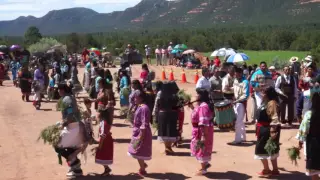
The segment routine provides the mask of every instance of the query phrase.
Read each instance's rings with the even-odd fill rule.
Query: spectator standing
[[[155,51],[156,58],[157,62],[157,66],[160,65],[162,65],[161,58],[162,58],[161,55],[161,48],[160,50],[159,45],[157,45],[157,47]]]
[[[147,45],[145,45],[145,51],[147,60],[147,64],[150,65],[151,65],[151,48]]]

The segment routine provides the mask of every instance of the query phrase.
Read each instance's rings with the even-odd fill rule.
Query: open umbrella
[[[230,56],[227,60],[227,62],[232,63],[236,63],[245,61],[249,60],[249,58],[246,54],[242,53],[237,53],[235,54]]]
[[[188,48],[185,44],[179,44],[175,46],[174,49],[185,50]]]
[[[179,52],[181,50],[177,49],[174,49],[170,52],[173,54],[175,54]]]
[[[89,50],[91,55],[93,52],[96,56],[100,56],[101,55],[101,51],[97,48],[90,48]]]
[[[215,50],[210,56],[212,57],[216,57],[218,53],[218,50]]]
[[[10,48],[11,52],[12,51],[20,50],[22,48],[18,45],[12,45]]]
[[[189,49],[185,51],[181,54],[192,54],[196,52],[196,51],[192,49]]]
[[[225,57],[230,56],[236,54],[236,51],[234,49],[230,48],[226,49],[228,48],[222,48],[220,49],[219,49],[216,56]]]

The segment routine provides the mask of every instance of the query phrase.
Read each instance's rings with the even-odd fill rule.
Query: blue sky
[[[15,19],[20,16],[25,16],[32,15],[36,17],[40,17],[44,15],[51,10],[55,10],[76,7],[85,7],[90,8],[96,11],[101,13],[105,13],[114,11],[123,10],[127,8],[135,5],[142,0],[0,0],[0,20],[11,20]]]

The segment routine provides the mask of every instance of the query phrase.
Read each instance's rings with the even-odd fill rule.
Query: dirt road
[[[41,129],[60,120],[61,116],[60,113],[55,111],[55,103],[43,103],[42,110],[36,111],[30,103],[23,102],[21,99],[20,89],[13,87],[11,82],[6,81],[4,87],[0,87],[0,94],[1,98],[0,105],[0,179],[6,180],[10,179],[15,180],[27,179],[25,180],[44,179],[49,180],[66,179],[67,164],[59,166],[57,156],[50,145],[45,145],[41,142],[37,142],[37,138]],[[199,169],[199,165],[195,158],[190,157],[189,143],[191,135],[190,114],[190,110],[186,108],[186,115],[183,135],[185,140],[181,148],[175,148],[177,156],[166,156],[162,154],[164,146],[154,139],[153,144],[153,159],[149,162],[148,175],[147,179],[168,179],[172,180],[193,179],[231,179],[235,180],[254,179],[259,179],[256,175],[262,168],[260,162],[253,159],[255,135],[254,126],[247,126],[247,140],[249,141],[246,145],[239,147],[225,144],[234,140],[234,132],[222,132],[215,128],[214,141],[214,148],[210,171],[206,177],[195,177],[194,173]],[[128,145],[131,135],[131,129],[123,120],[116,118],[112,130],[113,136],[115,140],[114,151],[114,163],[111,167],[113,171],[114,176],[107,179],[139,179],[135,176],[129,174],[139,171],[138,163],[133,159],[126,155]],[[281,179],[300,180],[307,179],[304,174],[305,164],[302,158],[299,162],[299,166],[293,166],[288,159],[286,149],[298,143],[293,137],[296,133],[296,130],[283,130],[281,136],[281,155],[279,159],[279,165],[282,175],[274,179]],[[78,179],[104,179],[94,173],[102,173],[103,167],[95,164],[94,159],[88,150],[88,158],[87,163],[82,166],[86,176]],[[195,84],[179,84],[179,86],[194,94]],[[139,77],[140,66],[133,67],[133,73],[135,77]],[[151,67],[159,76],[161,69],[156,67]],[[80,69],[79,78],[81,82],[83,69]],[[188,75],[189,80],[193,75]],[[180,72],[176,72],[177,76]]]

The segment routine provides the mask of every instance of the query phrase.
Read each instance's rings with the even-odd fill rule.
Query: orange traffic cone
[[[174,81],[174,77],[172,67],[169,75],[169,81]]]
[[[184,69],[182,69],[182,76],[181,81],[182,83],[186,83],[187,82],[186,77],[186,75]]]
[[[162,72],[161,79],[162,81],[166,80],[166,76],[164,68],[163,67]]]
[[[194,81],[196,85],[199,79],[198,71],[197,69],[196,74],[194,80]]]

